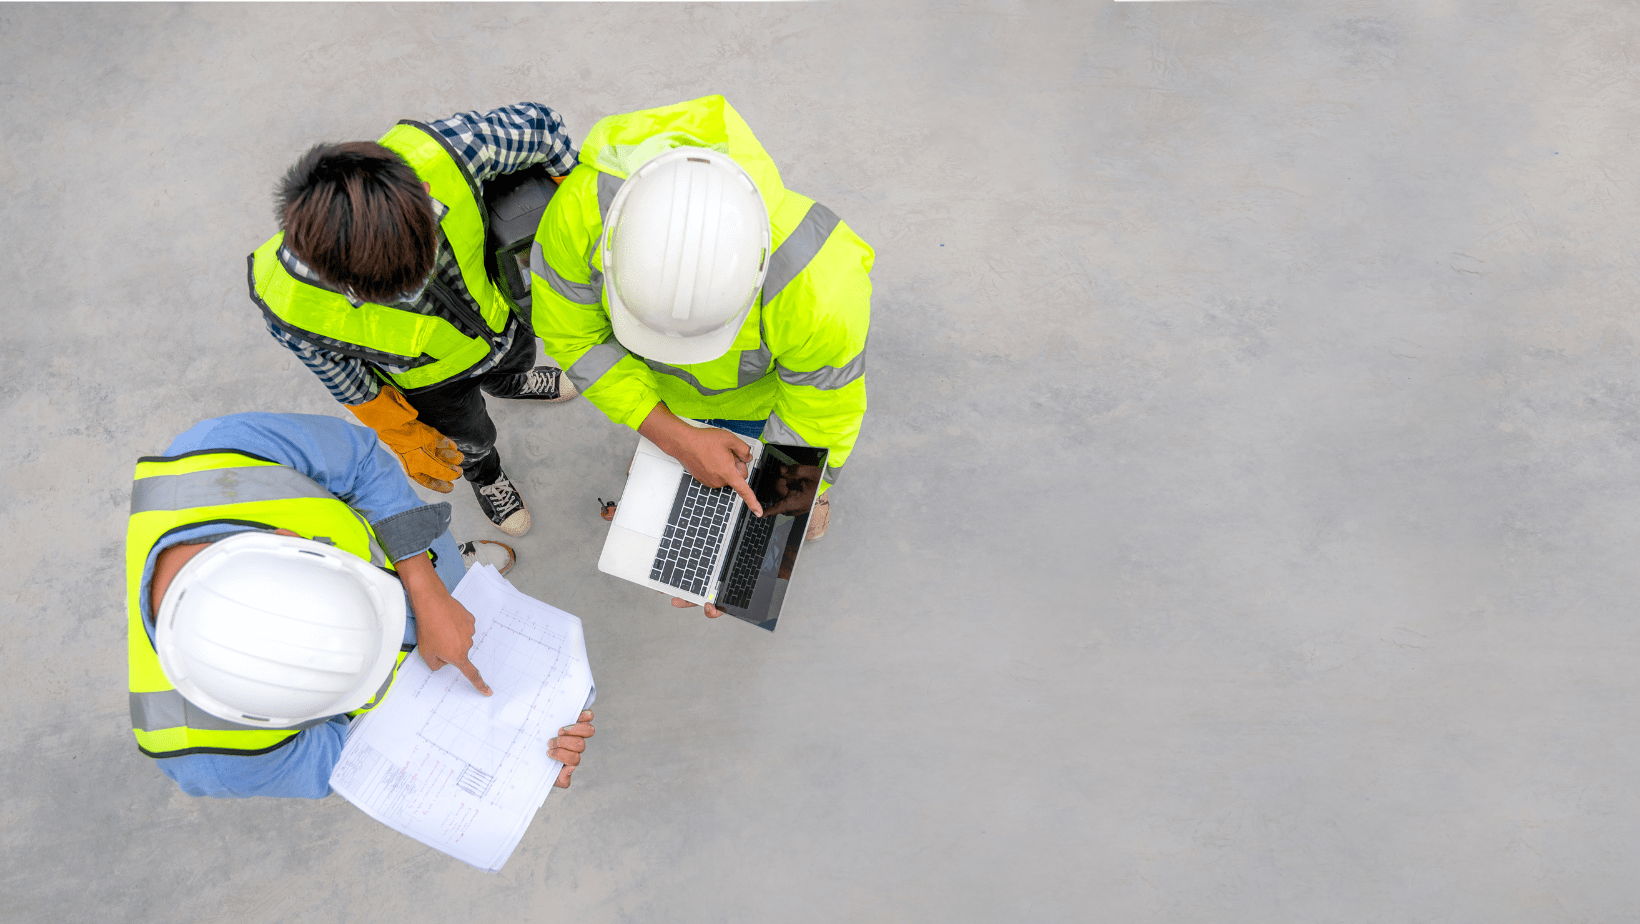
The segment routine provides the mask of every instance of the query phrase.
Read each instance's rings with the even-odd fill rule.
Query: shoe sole
[[[497,546],[506,552],[507,559],[504,563],[496,567],[497,572],[503,576],[507,575],[516,563],[516,552],[512,547],[504,543],[492,540],[472,540],[458,545],[458,549],[461,551],[465,566],[469,568],[477,563],[477,546],[481,544]],[[473,556],[472,561],[467,560],[469,555]]]
[[[509,515],[501,524],[495,524],[497,529],[505,534],[515,538],[521,537],[529,532],[532,526],[532,518],[527,507]]]
[[[531,401],[545,403],[563,403],[574,400],[579,397],[579,394],[561,395],[559,397],[549,398],[534,396],[517,396],[505,400],[516,400]]]

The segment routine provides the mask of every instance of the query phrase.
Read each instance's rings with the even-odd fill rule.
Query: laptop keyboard
[[[732,568],[720,588],[717,597],[719,604],[744,608],[750,605],[752,595],[760,572],[765,551],[772,533],[775,520],[773,516],[753,517],[748,509]]]
[[[703,596],[712,575],[712,562],[738,498],[732,487],[709,488],[692,477],[686,477],[681,484],[649,578],[693,594]]]

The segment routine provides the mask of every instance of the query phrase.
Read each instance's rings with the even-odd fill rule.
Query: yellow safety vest
[[[249,256],[251,297],[274,324],[330,350],[378,364],[412,367],[388,376],[403,392],[428,387],[459,376],[488,357],[505,329],[510,308],[497,285],[493,257],[487,243],[487,216],[480,187],[435,131],[419,123],[405,121],[383,136],[378,142],[402,156],[421,179],[430,184],[433,196],[449,208],[439,227],[452,248],[466,288],[480,308],[482,318],[469,318],[470,327],[486,327],[490,336],[468,335],[449,320],[370,302],[354,307],[343,294],[315,286],[290,274],[277,258],[284,232],[278,233]]]
[[[139,750],[154,758],[198,753],[261,754],[285,745],[303,729],[329,721],[324,717],[293,728],[271,728],[239,724],[220,719],[186,701],[166,677],[143,621],[140,600],[142,575],[149,553],[164,536],[186,528],[214,524],[286,529],[352,553],[388,571],[395,570],[365,519],[314,481],[289,467],[237,450],[202,450],[173,457],[142,457],[136,467],[126,545],[130,713]],[[396,669],[373,699],[351,715],[362,714],[377,705],[396,674]],[[404,646],[397,661],[401,665],[411,646]]]

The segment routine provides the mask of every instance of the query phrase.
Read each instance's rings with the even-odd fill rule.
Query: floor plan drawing
[[[333,789],[378,820],[470,864],[494,871],[506,861],[548,793],[561,765],[547,756],[548,740],[591,702],[594,692],[579,619],[518,592],[493,570],[479,565],[470,571],[453,594],[475,615],[476,629],[470,657],[494,692],[485,698],[452,666],[433,673],[419,657],[408,658],[386,700],[354,728],[331,780]]]

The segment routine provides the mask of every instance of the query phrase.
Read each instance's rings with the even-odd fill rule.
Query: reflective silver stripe
[[[808,264],[820,250],[831,233],[840,222],[838,216],[820,203],[814,203],[794,230],[771,255],[762,293],[762,300],[765,305],[773,300]]]
[[[604,342],[591,348],[564,372],[576,386],[580,392],[584,393],[615,365],[629,354],[611,334]]]
[[[729,393],[758,380],[768,369],[770,354],[766,347],[757,351],[743,351],[736,385],[729,388],[715,389],[705,386],[692,374],[685,370],[643,357],[637,357],[653,371],[679,379],[689,385],[703,396],[714,396]],[[622,358],[630,354],[612,338],[590,350],[565,372],[582,393]]]
[[[590,284],[598,285],[600,298],[602,293],[602,278],[601,267],[594,259],[597,254],[599,244],[607,234],[607,223],[608,213],[614,198],[625,181],[612,175],[598,171],[598,191],[600,222],[605,227],[599,238],[591,242],[587,256]]]
[[[181,727],[209,731],[272,730],[300,730],[323,724],[329,717],[314,719],[295,726],[276,726],[234,723],[215,716],[186,701],[181,694],[174,690],[153,692],[129,693],[130,714],[133,728],[143,731],[153,731]]]
[[[766,343],[761,343],[759,349],[755,350],[742,351],[738,369],[738,381],[739,387],[745,387],[762,378],[768,371],[772,358],[772,353]]]
[[[599,171],[597,193],[598,193],[600,217],[601,221],[607,222],[607,218],[610,207],[616,194],[624,183],[624,179]]]
[[[136,479],[132,491],[131,514],[155,511],[171,511],[223,505],[308,498],[338,500],[334,495],[301,473],[283,465],[234,467],[171,475],[159,475]],[[363,528],[368,543],[371,564],[384,567],[389,559],[372,533],[368,523],[356,510],[346,507]]]
[[[770,411],[760,438],[765,442],[792,445],[813,446],[780,418],[777,413]],[[840,473],[841,465],[832,466],[829,462],[822,480],[827,484],[834,484]]]
[[[722,389],[713,389],[702,385],[696,377],[687,371],[646,358],[639,357],[648,367],[656,372],[678,378],[691,386],[700,394],[704,396],[714,396],[724,394],[735,390],[740,387],[738,383],[734,387]]]
[[[182,474],[153,476],[137,479],[132,487],[131,514],[153,511],[168,511],[210,506],[301,498],[335,499],[333,495],[315,482],[291,468],[279,465],[222,468]]]
[[[865,350],[863,350],[853,359],[841,366],[824,366],[812,371],[797,371],[791,370],[782,365],[776,364],[777,373],[785,384],[808,386],[821,390],[836,390],[863,376],[865,369]]]
[[[562,298],[578,304],[595,305],[600,303],[602,294],[601,275],[595,276],[593,282],[579,283],[565,279],[545,260],[542,246],[537,242],[532,246],[530,267],[532,275],[541,280]]]
[[[348,506],[348,510],[360,524],[368,541],[368,549],[370,553],[370,564],[379,567],[386,567],[388,560],[384,550],[374,535],[372,529],[362,515]]]
[[[764,442],[808,446],[812,445],[782,420],[777,413],[771,411],[766,421],[761,437]]]
[[[381,698],[393,682],[396,676],[396,665],[394,670],[389,672],[387,677],[372,697],[363,705],[357,708],[363,708],[368,707],[373,708],[378,705]],[[355,710],[349,710],[350,713]]]

